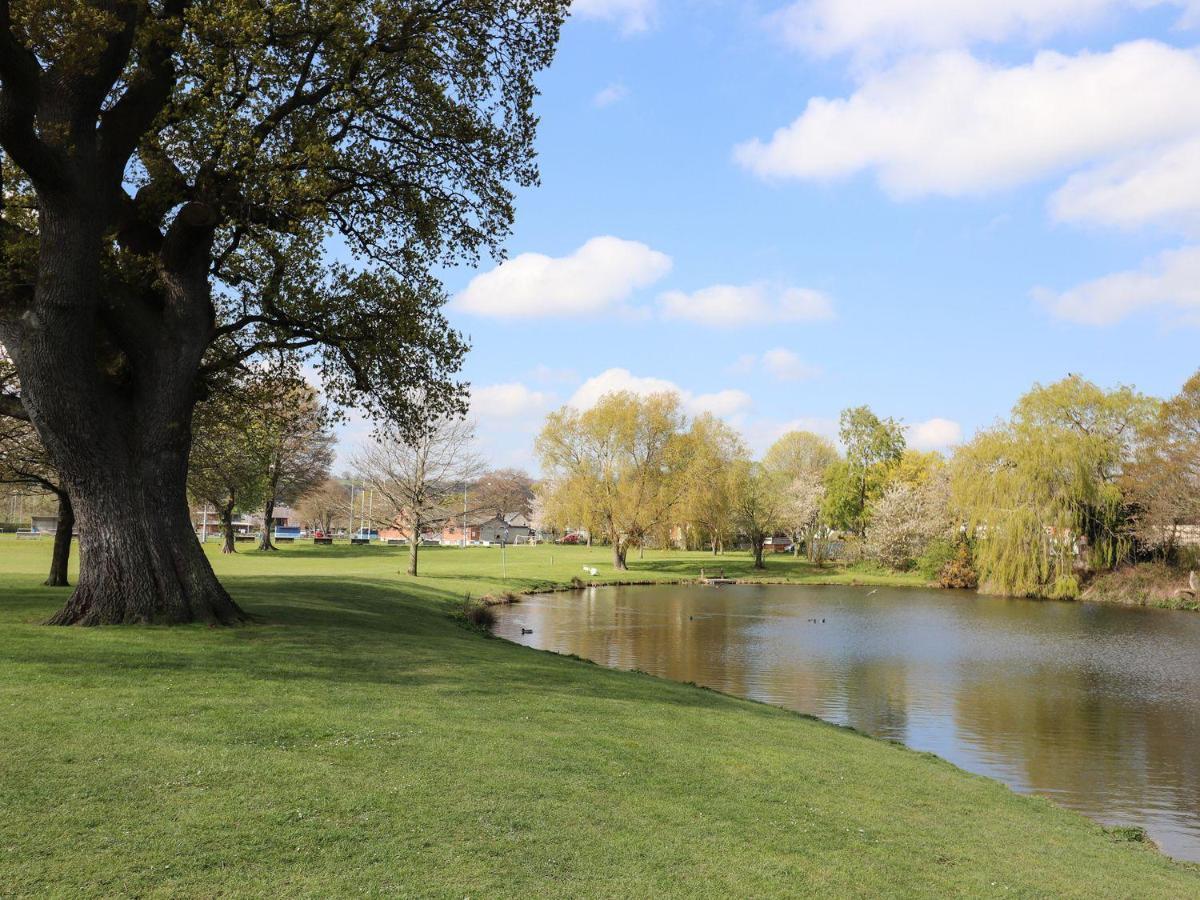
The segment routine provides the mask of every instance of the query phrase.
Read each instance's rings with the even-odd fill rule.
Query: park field
[[[451,615],[464,596],[561,584],[593,564],[604,582],[615,576],[605,549],[510,547],[503,575],[498,549],[430,549],[422,552],[423,577],[403,577],[404,548],[293,546],[274,554],[213,555],[217,571],[257,624],[241,627],[60,629],[38,625],[64,600],[66,591],[42,587],[51,544],[0,537],[0,896],[287,897],[371,896],[476,897],[984,896],[1200,897],[1200,867],[1177,863],[1040,798],[1025,797],[931,757],[768,706],[516,646],[471,630]],[[633,559],[623,581],[694,578],[712,556],[671,552]],[[895,576],[813,569],[801,561],[773,556],[767,576],[771,580],[896,582]],[[719,560],[730,576],[752,575],[748,555]]]

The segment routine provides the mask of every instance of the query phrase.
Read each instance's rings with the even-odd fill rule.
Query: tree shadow
[[[309,685],[395,687],[433,686],[457,697],[536,702],[536,697],[571,697],[583,692],[615,701],[706,707],[735,700],[713,692],[693,690],[673,682],[604,669],[592,663],[518,645],[472,629],[453,618],[463,593],[426,584],[400,584],[370,578],[245,576],[225,579],[232,595],[256,620],[256,624],[238,628],[176,627],[112,627],[88,629],[60,629],[41,626],[7,630],[5,661],[73,681],[91,681],[99,675],[120,682],[167,677],[174,686],[190,676],[201,682],[228,684],[231,691],[246,680]],[[64,594],[44,589],[7,592],[0,613],[8,621],[42,621]]]

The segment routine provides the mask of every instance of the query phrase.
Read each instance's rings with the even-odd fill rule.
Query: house
[[[478,544],[486,540],[482,535],[483,526],[493,518],[487,514],[469,513],[464,517],[453,517],[446,521],[442,527],[440,534],[440,542],[447,546],[460,546]]]
[[[532,533],[526,518],[521,513],[515,513],[492,517],[480,526],[480,540],[486,544],[498,543],[515,544],[522,544],[529,543]]]
[[[210,506],[191,509],[191,516],[194,529],[197,535],[204,533],[208,535],[214,535],[220,533],[222,527],[219,515]],[[245,536],[254,534],[261,530],[261,516],[244,513],[235,513],[232,518],[232,524],[235,535]]]
[[[775,534],[764,541],[764,552],[785,553],[792,550],[792,542],[790,538],[784,535]]]

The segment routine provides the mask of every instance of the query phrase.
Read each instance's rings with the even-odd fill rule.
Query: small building
[[[482,536],[483,526],[492,518],[486,514],[470,513],[463,517],[452,517],[443,524],[440,534],[440,543],[445,546],[477,545],[485,540]]]
[[[54,535],[57,533],[58,521],[56,515],[34,515],[31,519],[31,531],[38,534]]]
[[[531,530],[525,517],[519,513],[493,517],[480,526],[480,540],[487,544],[497,543],[516,544],[524,544],[529,542],[531,537]]]

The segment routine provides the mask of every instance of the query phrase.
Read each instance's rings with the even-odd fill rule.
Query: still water
[[[1017,790],[1042,794],[1108,824],[1141,825],[1168,854],[1200,862],[1200,614],[1070,603],[984,598],[970,593],[855,587],[666,586],[597,589],[529,598],[498,611],[497,635],[531,646],[579,655],[614,668],[636,669],[795,709],[937,754],[965,769],[997,778]]]

